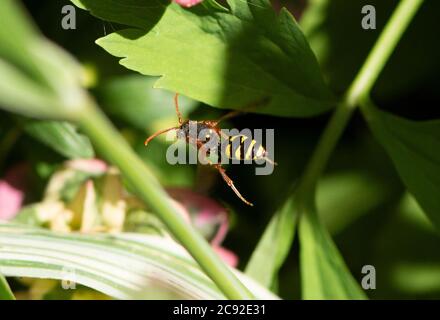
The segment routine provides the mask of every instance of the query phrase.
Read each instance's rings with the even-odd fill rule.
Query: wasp
[[[243,160],[253,160],[264,159],[270,163],[276,165],[268,156],[267,152],[263,146],[256,141],[245,135],[240,134],[231,136],[226,136],[218,126],[221,121],[237,116],[244,111],[233,111],[226,114],[217,120],[202,120],[198,121],[190,120],[183,120],[179,107],[178,98],[179,94],[177,92],[174,97],[174,102],[176,113],[178,120],[178,126],[173,127],[157,131],[145,140],[144,145],[147,146],[150,141],[156,137],[162,134],[173,130],[177,130],[177,137],[184,140],[198,149],[204,148],[206,140],[209,140],[211,135],[216,134],[230,140],[224,151],[224,155],[230,159]],[[235,186],[233,180],[227,175],[225,170],[221,164],[207,160],[207,163],[217,169],[225,182],[244,203],[252,207],[254,205],[244,198]],[[205,140],[191,138],[190,129],[192,126],[197,129],[197,138],[202,131],[205,136]],[[240,144],[235,143],[236,148],[234,150],[231,143],[238,139]]]

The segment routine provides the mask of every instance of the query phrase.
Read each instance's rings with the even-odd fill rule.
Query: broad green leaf
[[[0,300],[14,300],[15,298],[5,278],[1,273],[0,275]]]
[[[50,279],[69,279],[118,299],[139,299],[151,296],[151,292],[159,288],[170,290],[183,298],[196,299],[221,299],[225,298],[216,286],[201,270],[197,264],[183,248],[171,239],[151,235],[133,234],[128,233],[109,235],[60,234],[41,229],[10,224],[0,224],[0,272],[7,276],[22,277],[30,277]],[[236,274],[258,299],[276,299],[277,297],[249,278],[235,270]]]
[[[25,131],[33,137],[45,144],[62,155],[71,158],[90,158],[94,156],[94,151],[89,139],[85,136],[77,132],[76,128],[71,124],[66,122],[50,121],[34,121],[25,125]]]
[[[85,10],[87,9],[82,5],[81,0],[72,0],[70,1],[78,7]]]
[[[154,26],[161,18],[170,2],[166,0],[125,0],[115,2],[111,0],[102,0],[98,1],[94,0],[71,0],[71,2],[80,8],[83,9],[89,10],[91,14],[103,20],[114,22],[124,25],[135,27],[142,29],[148,30]]]
[[[320,222],[315,212],[309,211],[303,213],[300,218],[299,225],[300,253],[300,259],[302,291],[302,299],[364,299],[366,297],[360,286],[353,277],[344,262],[337,248],[333,242],[327,231]]]
[[[379,110],[372,105],[367,108],[363,108],[364,114],[372,131],[376,137],[384,147],[392,160],[401,178],[408,189],[415,197],[432,222],[439,228],[440,226],[440,199],[438,196],[440,193],[440,120],[424,121],[413,121],[396,116]]]
[[[334,99],[324,83],[316,60],[306,40],[294,19],[287,10],[283,9],[277,17],[268,0],[229,0],[230,12],[214,7],[211,2],[189,9],[185,9],[174,3],[164,7],[162,3],[151,0],[132,0],[120,1],[117,6],[121,11],[117,11],[112,1],[101,1],[81,0],[82,4],[91,10],[92,14],[104,19],[126,24],[134,28],[120,30],[96,41],[110,54],[123,58],[120,63],[128,68],[147,75],[161,76],[154,86],[181,93],[194,99],[216,107],[238,109],[247,108],[258,103],[251,111],[275,115],[304,117],[316,115],[329,109],[334,104]],[[270,99],[266,105],[261,105],[261,100]],[[116,18],[116,12],[121,16]]]
[[[127,122],[130,125],[142,130],[148,130],[149,133],[153,133],[157,123],[163,125],[164,121],[171,120],[171,125],[177,124],[177,118],[173,100],[174,94],[164,90],[154,89],[153,86],[157,78],[148,77],[137,75],[129,75],[112,79],[105,82],[97,88],[96,93],[98,102],[107,113]],[[195,108],[196,102],[183,96],[179,96],[179,106],[182,116],[186,118],[191,111]]]
[[[283,206],[274,216],[265,230],[263,235],[253,253],[245,269],[245,273],[263,285],[268,288],[272,287],[280,269],[288,254],[292,244],[295,232],[297,215],[296,209],[294,205],[293,199],[289,199]]]

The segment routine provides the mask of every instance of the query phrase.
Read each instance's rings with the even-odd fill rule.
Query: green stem
[[[95,105],[91,104],[79,121],[83,129],[91,139],[95,145],[107,159],[118,167],[131,186],[135,189],[139,197],[155,211],[178,241],[186,248],[206,273],[216,284],[229,299],[253,299],[252,295],[248,290],[233,274],[220,259],[203,237],[187,223],[173,205],[169,197],[157,180],[112,125],[106,117]]]
[[[308,203],[313,202],[317,181],[321,175],[327,163],[329,158],[354,111],[362,99],[368,97],[373,86],[400,39],[423,1],[424,0],[402,0],[394,11],[367,58],[348,90],[343,99],[337,107],[324,131],[298,186],[297,193],[297,197],[300,201]]]
[[[5,278],[1,273],[0,276],[0,300],[15,300],[15,297],[10,288]]]

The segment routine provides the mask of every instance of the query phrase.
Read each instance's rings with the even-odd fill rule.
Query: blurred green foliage
[[[415,201],[406,191],[392,162],[407,166],[403,171],[397,166],[408,187],[416,183],[413,192],[421,204],[436,222],[438,218],[438,139],[437,128],[420,137],[413,125],[400,131],[393,121],[408,124],[405,119],[434,119],[440,116],[437,106],[440,99],[438,90],[439,46],[435,38],[436,15],[439,10],[437,1],[426,1],[405,35],[374,88],[373,96],[382,109],[395,113],[400,118],[384,115],[398,132],[390,133],[372,125],[377,141],[358,112],[347,129],[330,161],[328,171],[318,186],[317,197],[317,210],[328,231],[332,236],[354,278],[360,283],[362,265],[375,265],[377,272],[377,289],[365,292],[371,298],[440,298],[440,240],[438,234]],[[244,267],[270,218],[284,201],[293,184],[300,176],[329,115],[303,119],[289,119],[272,116],[249,114],[233,119],[224,125],[239,128],[275,128],[276,158],[278,165],[270,177],[255,176],[251,166],[229,166],[228,171],[243,193],[256,200],[256,210],[243,206],[217,176],[215,172],[194,166],[170,166],[164,158],[168,142],[159,139],[144,149],[143,139],[157,129],[176,124],[171,92],[152,88],[157,79],[134,74],[120,65],[116,59],[94,44],[94,40],[107,36],[99,43],[110,51],[110,40],[130,33],[106,35],[125,26],[151,28],[143,16],[137,20],[121,20],[118,14],[113,18],[93,10],[93,14],[112,22],[102,21],[78,9],[77,30],[62,30],[60,23],[62,6],[71,3],[65,0],[40,3],[24,1],[30,13],[44,34],[74,55],[96,80],[90,90],[103,109],[117,125],[141,158],[152,166],[163,184],[167,186],[185,186],[195,188],[227,204],[233,215],[233,227],[225,243],[240,256],[240,266]],[[325,80],[336,95],[344,92],[357,72],[398,1],[335,1],[313,0],[305,7],[295,0],[300,25],[321,67]],[[57,165],[63,158],[46,146],[65,156],[93,156],[93,151],[80,133],[73,133],[70,138],[59,130],[76,131],[58,122],[49,138],[27,128],[15,139],[9,152],[0,155],[4,159],[0,172],[15,162],[28,161],[36,174],[38,167]],[[305,272],[328,273],[329,266],[319,262],[320,255],[337,255],[331,246],[323,245],[317,255],[313,256],[315,243],[324,240],[303,226],[298,237],[292,229],[290,237],[301,240],[301,248],[297,243],[292,247],[277,279],[266,280],[285,298],[300,298],[299,254],[306,256],[301,265],[302,271],[313,265],[323,269]],[[204,104],[182,97],[182,110],[185,116],[200,119],[218,118],[220,112]],[[138,53],[161,61],[163,70],[177,70],[173,55],[184,53],[171,51],[177,46],[173,41],[158,52]],[[377,12],[377,30],[366,31],[360,28],[361,8],[365,4],[374,4]],[[22,122],[0,110],[0,147],[6,134]],[[233,95],[236,90],[230,90],[230,96],[221,103],[223,107],[240,107],[244,99]],[[387,148],[390,158],[379,143],[397,138],[402,154]],[[182,84],[191,70],[185,61],[195,58],[184,54],[181,64],[184,71],[176,76]],[[202,8],[183,13],[183,9],[173,7],[173,13],[203,16]],[[246,75],[236,82],[253,81],[253,68],[243,66]],[[33,188],[40,189],[48,177],[41,176]],[[202,91],[194,93],[201,101],[210,102]],[[160,10],[152,13],[155,22],[164,12]],[[175,83],[163,82],[162,86],[173,90]],[[282,75],[283,80],[293,81],[293,74]],[[207,82],[218,81],[209,73]],[[187,41],[184,24],[179,26]],[[277,71],[284,66],[276,60]],[[309,90],[305,81],[300,90]],[[417,150],[419,156],[414,158],[412,150]],[[145,41],[136,32],[137,41]],[[200,52],[202,57],[213,52]],[[321,288],[324,298],[327,293],[325,288]],[[235,62],[230,68],[239,68]],[[339,290],[336,284],[330,289]],[[339,264],[332,266],[339,271]]]

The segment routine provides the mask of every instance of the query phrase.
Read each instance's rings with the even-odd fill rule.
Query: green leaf
[[[119,24],[136,27],[140,29],[144,29],[148,30],[154,26],[159,20],[161,18],[170,2],[166,0],[124,0],[115,2],[111,0],[102,0],[98,1],[94,0],[71,0],[72,3],[82,9],[89,10],[91,14],[99,18],[99,19],[118,23]]]
[[[117,17],[113,2],[81,0],[82,4],[100,18],[126,24],[134,28],[119,31],[97,40],[98,44],[111,54],[123,58],[120,63],[128,68],[147,75],[161,76],[154,86],[181,93],[194,99],[216,107],[238,109],[246,108],[270,97],[268,104],[255,107],[252,111],[274,115],[303,117],[316,115],[329,109],[334,104],[334,99],[324,83],[316,60],[305,38],[292,16],[284,8],[277,17],[268,0],[254,0],[250,1],[234,0],[229,1],[230,12],[217,8],[210,4],[200,5],[188,10],[173,3],[164,8],[155,0],[121,1],[117,4],[123,17]]]
[[[62,155],[71,158],[90,158],[94,157],[94,151],[89,139],[85,136],[77,132],[76,128],[71,124],[66,122],[50,121],[33,121],[25,125],[24,129],[30,135],[48,146]]]
[[[316,213],[308,209],[301,217],[299,223],[300,255],[302,294],[302,299],[365,299],[366,297],[359,285],[353,277],[344,262],[337,248],[329,235],[323,226],[319,221]]]
[[[127,75],[109,80],[97,88],[96,94],[98,102],[107,113],[125,121],[131,125],[139,129],[153,131],[152,127],[157,122],[170,119],[177,124],[177,119],[173,101],[174,94],[167,91],[153,88],[154,83],[158,78],[148,77],[137,75]],[[179,98],[179,107],[183,117],[186,117],[196,106],[196,102],[183,96]]]
[[[384,147],[392,160],[401,178],[408,189],[414,196],[435,226],[440,228],[440,199],[438,196],[440,193],[440,120],[422,121],[413,121],[406,119],[381,111],[372,105],[362,109],[370,127],[376,137]]]
[[[163,289],[170,290],[182,298],[197,299],[225,299],[223,295],[215,285],[201,270],[197,264],[183,248],[171,239],[150,235],[134,234],[96,235],[64,234],[54,233],[47,230],[10,224],[0,224],[0,272],[7,276],[44,278],[49,279],[71,280],[94,289],[115,298],[124,299],[137,299],[151,297],[152,290]],[[235,270],[236,274],[258,299],[274,299],[278,298],[247,277]]]
[[[293,199],[289,199],[283,206],[274,216],[265,230],[263,235],[253,253],[245,269],[245,273],[269,289],[274,285],[274,281],[277,277],[279,271],[288,254],[292,244],[295,232],[297,215],[296,209],[294,205]]]
[[[70,1],[79,8],[86,10],[86,8],[82,5],[81,0],[72,0]]]
[[[14,300],[15,298],[5,278],[1,273],[0,275],[0,300]]]

